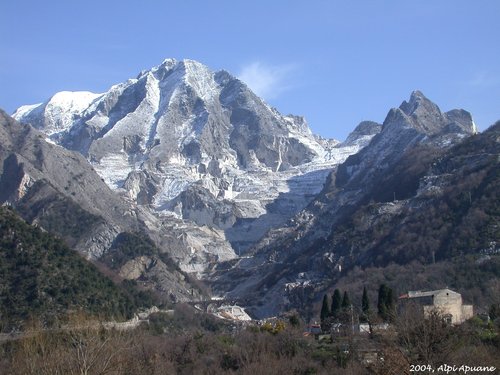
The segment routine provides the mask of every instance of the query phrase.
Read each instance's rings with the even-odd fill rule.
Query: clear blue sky
[[[224,69],[242,78],[280,112],[304,115],[315,133],[342,140],[362,119],[382,122],[389,108],[397,106],[415,89],[419,89],[444,110],[460,107],[470,111],[481,130],[500,118],[500,0],[393,0],[324,0],[254,0],[250,1],[224,0],[145,0],[141,1],[93,0],[16,0],[2,2],[0,29],[0,107],[11,113],[19,105],[41,102],[60,90],[106,91],[111,85],[136,76],[139,71],[158,65],[166,57],[196,59],[215,70]]]

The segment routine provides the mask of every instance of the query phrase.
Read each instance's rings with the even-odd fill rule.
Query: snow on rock
[[[344,144],[313,135],[303,117],[281,114],[254,94],[245,84],[224,71],[216,72],[193,60],[166,59],[160,65],[141,72],[137,77],[112,87],[104,94],[60,92],[43,104],[20,107],[13,116],[21,122],[29,122],[46,133],[56,143],[84,154],[98,173],[111,188],[126,192],[128,197],[160,216],[168,214],[194,222],[202,229],[196,232],[191,225],[186,236],[179,238],[176,247],[193,249],[186,252],[173,250],[182,269],[202,273],[213,259],[226,260],[235,256],[233,249],[240,254],[266,233],[270,228],[281,225],[305,207],[322,188],[329,172],[349,156],[367,145],[376,133],[377,126],[364,126]]]
[[[16,110],[13,117],[23,122],[29,123],[33,122],[33,126],[40,128],[49,136],[68,129],[83,111],[95,100],[102,95],[84,91],[76,92],[63,91],[56,94],[50,98],[47,102],[36,105],[23,106]],[[43,112],[43,120],[38,116]]]

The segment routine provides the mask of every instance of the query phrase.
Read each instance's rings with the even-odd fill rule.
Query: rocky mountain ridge
[[[43,132],[54,142],[84,155],[107,184],[157,215],[173,216],[220,233],[225,251],[215,255],[220,260],[243,253],[270,228],[279,226],[303,208],[321,190],[329,172],[348,157],[366,145],[379,129],[376,125],[353,133],[346,144],[313,136],[304,118],[297,116],[284,116],[257,97],[245,84],[224,71],[214,72],[196,61],[167,59],[160,65],[140,73],[137,78],[114,86],[104,94],[62,92],[55,95],[44,104],[20,107],[13,116],[21,122],[31,124]],[[181,268],[187,271],[201,272],[210,267],[209,261],[200,258],[197,265],[190,259],[179,259]]]
[[[412,171],[413,165],[418,165],[421,154],[415,150],[424,147],[440,153],[477,132],[469,112],[455,110],[444,113],[420,92],[414,91],[408,102],[403,102],[399,108],[390,110],[379,133],[373,137],[369,145],[356,154],[351,156],[330,174],[324,188],[307,207],[281,228],[269,232],[252,250],[253,256],[239,261],[230,271],[224,271],[214,276],[215,288],[229,291],[232,296],[245,296],[250,300],[261,301],[253,307],[256,315],[272,315],[287,305],[297,291],[303,294],[303,287],[315,289],[323,280],[332,278],[344,268],[346,256],[356,249],[355,244],[341,252],[330,249],[328,239],[354,215],[359,208],[374,200],[388,203],[384,212],[395,214],[401,210],[406,199],[412,198],[417,192],[422,176],[418,174],[406,181],[400,176],[384,186],[387,190],[381,189],[381,182],[393,175],[394,171],[403,166]]]

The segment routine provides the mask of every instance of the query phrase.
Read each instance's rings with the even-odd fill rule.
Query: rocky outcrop
[[[376,122],[372,121],[362,121],[349,135],[345,141],[343,142],[343,146],[350,146],[355,145],[361,143],[366,143],[370,141],[376,134],[380,133],[381,129],[382,129],[382,125]]]

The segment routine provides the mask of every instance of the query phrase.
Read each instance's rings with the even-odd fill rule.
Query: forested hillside
[[[479,254],[489,250],[494,251],[500,242],[500,178],[499,155],[500,122],[484,132],[471,137],[444,153],[422,148],[413,149],[392,172],[377,183],[372,193],[370,202],[359,207],[353,215],[334,231],[325,245],[335,252],[346,257],[346,263],[367,266],[371,265],[384,266],[391,262],[403,264],[416,260],[424,264],[468,254]]]
[[[10,208],[0,207],[0,329],[5,330],[20,326],[32,316],[48,325],[53,324],[70,312],[82,311],[87,314],[109,319],[113,318],[118,319],[130,317],[140,304],[151,304],[151,296],[138,292],[129,287],[115,285],[113,281],[101,274],[97,268],[68,247],[60,240],[36,227],[31,226],[19,218]]]

